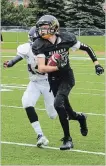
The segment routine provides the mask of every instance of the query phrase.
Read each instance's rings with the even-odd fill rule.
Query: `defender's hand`
[[[95,70],[97,75],[101,75],[104,71],[103,67],[99,64],[97,65],[95,65]]]
[[[5,68],[10,67],[14,66],[13,65],[12,61],[7,61],[3,63],[3,67]]]

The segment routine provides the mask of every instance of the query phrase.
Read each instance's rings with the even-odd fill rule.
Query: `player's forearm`
[[[44,73],[53,72],[58,70],[58,67],[57,66],[53,66],[41,65],[42,66],[38,66],[38,71],[42,73]]]
[[[8,67],[11,67],[15,65],[15,64],[23,59],[21,56],[17,55],[17,56],[13,58],[13,59],[8,62]]]
[[[90,46],[84,45],[86,44],[81,43],[81,44],[79,49],[87,52],[90,57],[91,58],[93,62],[97,62],[97,58],[93,50]]]

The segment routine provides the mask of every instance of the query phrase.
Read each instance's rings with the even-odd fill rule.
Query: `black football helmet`
[[[36,26],[35,26],[31,27],[31,28],[28,33],[28,38],[30,42],[34,42],[37,37],[39,36],[36,29]]]
[[[53,17],[55,16],[49,15],[45,15],[41,17],[36,24],[36,26],[38,33],[41,37],[46,38],[47,38],[47,36],[53,35],[57,33],[58,33],[59,27],[59,23],[57,19],[58,18]],[[49,25],[49,26],[47,34],[42,34],[41,36],[41,33],[39,33],[42,29],[43,24],[44,25]]]

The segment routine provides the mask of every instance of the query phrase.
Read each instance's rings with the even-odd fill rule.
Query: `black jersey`
[[[57,53],[61,54],[61,55],[65,60],[66,62],[67,60],[67,67],[68,65],[67,69],[70,69],[69,60],[69,48],[76,44],[77,42],[77,40],[74,34],[67,32],[63,32],[65,33],[56,34],[57,38],[54,44],[53,44],[48,40],[41,38],[36,39],[34,43],[33,42],[32,50],[35,55],[41,54],[45,54],[46,61],[47,61],[49,57],[55,53]],[[66,77],[66,71],[57,71],[49,73],[49,75],[59,77],[65,75]]]

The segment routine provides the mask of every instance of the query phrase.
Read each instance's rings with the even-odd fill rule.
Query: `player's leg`
[[[58,89],[58,90],[55,100],[54,105],[56,110],[57,110],[59,117],[60,122],[63,129],[64,134],[63,143],[61,147],[60,148],[61,150],[65,150],[68,149],[73,148],[72,136],[71,138],[69,128],[69,122],[66,109],[65,108],[65,97],[63,93],[60,92],[65,91],[67,91],[67,89],[63,89],[62,84],[63,83],[61,83]]]
[[[46,145],[48,144],[48,140],[47,139],[44,135],[39,122],[37,113],[36,112],[34,107],[40,95],[40,92],[35,82],[31,82],[30,80],[30,83],[28,85],[26,90],[23,95],[22,99],[22,103],[23,107],[26,111],[26,113],[31,124],[34,130],[37,135],[38,140],[37,145],[40,146],[42,144]]]
[[[52,90],[55,97],[54,104],[54,106],[57,112],[59,117],[60,123],[62,127],[64,134],[63,145],[59,148],[62,150],[66,150],[72,148],[73,148],[72,138],[70,136],[69,126],[69,122],[68,120],[66,111],[63,103],[64,101],[64,96],[60,94],[59,93],[59,88],[61,81],[62,80],[50,79],[49,77],[49,81],[51,89]]]
[[[80,130],[82,135],[85,136],[87,135],[88,131],[86,118],[87,118],[85,114],[79,113],[78,113],[74,111],[73,110],[69,102],[69,100],[67,96],[65,99],[65,107],[67,111],[69,118],[69,120],[77,120],[79,122],[80,126]]]
[[[55,119],[57,117],[57,113],[54,107],[54,96],[52,92],[51,90],[50,92],[50,86],[47,80],[46,80],[42,82],[43,87],[42,85],[41,90],[43,91],[41,91],[44,98],[44,100],[46,111],[48,115],[51,119]]]
[[[69,102],[69,101],[68,97],[69,93],[75,84],[75,80],[74,76],[73,71],[71,68],[68,74],[68,78],[70,78],[65,80],[67,81],[62,84],[62,87],[60,87],[62,95],[63,93],[65,97],[65,107],[67,112],[69,116],[69,119],[76,120],[79,122],[80,126],[80,130],[82,135],[85,136],[87,135],[88,131],[86,119],[86,115],[85,115],[81,113],[81,114],[74,111]]]

